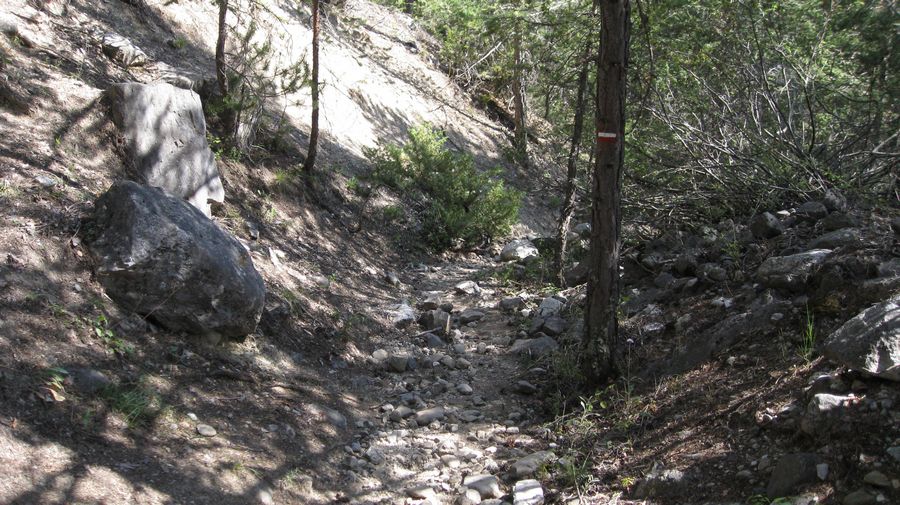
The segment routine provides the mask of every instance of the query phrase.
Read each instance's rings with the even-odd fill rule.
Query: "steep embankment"
[[[409,126],[428,120],[444,129],[455,146],[471,152],[482,165],[502,164],[507,133],[470,104],[470,100],[435,67],[426,38],[406,18],[361,0],[325,10],[323,50],[322,146],[316,203],[287,172],[300,158],[255,149],[243,160],[218,159],[226,191],[225,205],[213,207],[214,219],[251,249],[251,255],[267,284],[266,306],[258,330],[244,342],[212,347],[163,331],[138,316],[121,311],[94,280],[82,233],[96,198],[117,179],[130,176],[118,133],[108,116],[102,95],[112,82],[164,80],[197,85],[212,76],[216,6],[207,2],[50,1],[36,9],[31,1],[0,1],[3,102],[0,106],[0,390],[0,501],[7,503],[212,503],[361,501],[344,450],[358,426],[369,427],[370,408],[395,399],[386,393],[400,385],[368,357],[378,348],[410,345],[392,325],[392,311],[402,299],[423,298],[399,246],[407,242],[402,225],[379,211],[388,202],[382,194],[364,206],[345,188],[348,179],[366,168],[361,148],[401,139]],[[309,41],[308,12],[286,3],[272,6],[265,34],[273,39],[283,61],[305,58]],[[303,90],[294,95],[271,100],[272,110],[285,112],[284,140],[295,149],[304,152],[310,101]],[[145,64],[125,67],[103,40],[108,33],[117,33],[144,53]],[[525,203],[524,229],[541,229],[541,204]],[[406,491],[399,483],[379,494],[397,497]],[[532,179],[511,173],[515,185]],[[399,282],[384,275],[398,270]]]

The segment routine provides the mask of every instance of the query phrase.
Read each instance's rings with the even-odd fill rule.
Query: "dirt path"
[[[498,309],[501,293],[490,286],[469,286],[468,294],[455,287],[478,276],[478,264],[443,264],[411,275],[415,288],[432,302],[439,295],[439,305],[452,304],[456,327],[461,319],[479,318],[450,331],[450,335],[438,340],[435,335],[422,334],[418,323],[407,328],[407,336],[388,349],[376,350],[369,363],[376,380],[363,396],[368,398],[370,415],[358,423],[352,442],[345,447],[345,461],[350,470],[346,498],[353,503],[430,503],[490,503],[490,499],[511,501],[516,482],[532,477],[550,455],[544,451],[554,446],[543,439],[539,414],[542,399],[534,395],[528,379],[544,373],[541,368],[527,368],[528,358],[512,352],[510,344],[518,332],[520,315]],[[404,356],[412,366],[401,372]]]

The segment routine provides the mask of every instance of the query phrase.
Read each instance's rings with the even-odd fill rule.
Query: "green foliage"
[[[141,384],[120,386],[109,386],[102,395],[106,402],[112,410],[121,414],[130,428],[134,428],[142,425],[160,410],[160,404],[156,394]]]
[[[116,336],[110,327],[109,322],[105,315],[101,314],[96,319],[91,322],[91,326],[96,336],[100,338],[101,340],[111,352],[120,355],[124,355],[131,356],[134,352],[134,346],[131,344]]]
[[[374,164],[373,179],[398,191],[402,194],[419,196],[426,202],[422,217],[424,238],[433,248],[441,250],[453,247],[458,241],[468,246],[484,239],[507,233],[518,215],[521,193],[507,187],[498,179],[499,169],[486,172],[477,171],[471,156],[456,153],[445,148],[446,138],[442,132],[426,124],[410,129],[408,142],[402,146],[392,145],[366,151],[366,155]]]
[[[803,323],[801,334],[801,340],[799,348],[799,353],[800,357],[807,361],[811,359],[815,350],[816,339],[814,323],[814,316],[807,306],[804,324]]]

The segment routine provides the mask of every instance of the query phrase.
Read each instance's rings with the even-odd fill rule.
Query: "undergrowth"
[[[374,166],[371,177],[378,183],[389,187],[406,196],[424,201],[424,209],[421,214],[423,239],[435,250],[444,250],[459,245],[473,245],[486,238],[507,234],[517,218],[522,196],[521,192],[505,187],[499,177],[500,169],[482,172],[477,169],[471,155],[455,153],[446,147],[447,138],[441,131],[427,124],[411,128],[408,141],[402,145],[389,145],[376,149],[368,149],[364,152]]]

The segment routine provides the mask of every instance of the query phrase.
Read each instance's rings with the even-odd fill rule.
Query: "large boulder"
[[[539,252],[536,246],[528,239],[518,239],[507,244],[501,251],[500,257],[502,261],[522,261],[539,256]]]
[[[126,309],[147,316],[168,330],[217,338],[242,337],[254,331],[263,310],[265,295],[265,286],[246,249],[234,238],[185,201],[165,194],[161,189],[143,186],[131,181],[116,182],[96,203],[90,250],[96,261],[97,278],[111,298]]]
[[[814,249],[797,254],[786,256],[769,257],[762,263],[757,272],[758,281],[768,287],[797,291],[802,290],[817,267],[822,264],[831,251],[827,249]]]
[[[224,202],[224,191],[215,160],[206,139],[206,125],[199,96],[192,91],[178,88],[166,83],[143,84],[134,82],[114,84],[107,92],[114,122],[124,135],[128,152],[132,159],[140,180],[148,185],[162,188],[169,193],[187,200],[208,216],[210,215],[209,201]]]
[[[870,307],[851,319],[829,336],[824,345],[824,355],[836,363],[883,378],[900,382],[900,296],[889,300]]]
[[[753,236],[757,238],[761,238],[765,239],[772,238],[781,234],[784,232],[784,226],[774,215],[768,212],[764,212],[753,217],[750,222],[750,229]]]

